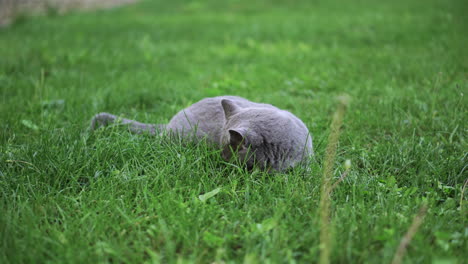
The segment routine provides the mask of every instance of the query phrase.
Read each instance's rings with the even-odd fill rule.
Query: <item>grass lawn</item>
[[[461,191],[467,177],[468,67],[468,6],[463,0],[331,1],[252,1],[242,0],[220,1],[147,1],[113,10],[22,18],[0,33],[0,263],[144,263],[218,263],[313,263],[319,259],[319,203],[323,161],[337,96],[345,92],[353,97],[345,116],[334,171],[335,181],[344,172],[344,160],[352,160],[349,176],[335,189],[331,197],[332,263],[389,263],[422,204],[427,203],[428,209],[424,221],[407,248],[404,263],[466,263],[468,256],[468,191]],[[304,121],[313,134],[316,154],[311,171],[297,169],[286,174],[269,175],[258,171],[247,172],[222,162],[219,153],[203,144],[186,146],[145,135],[136,136],[114,127],[89,134],[86,129],[94,113],[105,111],[146,122],[165,123],[179,110],[203,98],[226,94],[242,96],[254,101],[270,103],[293,112]]]

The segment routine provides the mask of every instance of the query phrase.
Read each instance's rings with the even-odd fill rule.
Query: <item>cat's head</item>
[[[279,171],[286,169],[293,166],[300,161],[307,150],[309,144],[311,149],[311,142],[307,143],[309,137],[307,129],[305,126],[299,128],[297,121],[292,118],[290,113],[271,107],[254,107],[244,108],[240,107],[234,102],[224,98],[221,102],[225,115],[226,121],[221,138],[222,146],[222,158],[228,161],[234,158],[246,165],[247,169],[251,169],[255,166],[261,169]]]

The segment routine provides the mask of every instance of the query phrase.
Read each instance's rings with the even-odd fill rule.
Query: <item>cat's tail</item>
[[[107,113],[99,113],[94,116],[91,122],[90,129],[92,131],[100,127],[107,126],[111,124],[115,124],[122,125],[127,127],[131,133],[138,134],[147,133],[151,135],[155,135],[161,133],[166,129],[166,125],[162,124],[149,124],[143,123],[133,120],[123,118]]]

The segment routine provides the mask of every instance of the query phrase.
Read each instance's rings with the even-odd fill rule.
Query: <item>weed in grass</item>
[[[402,239],[400,243],[392,261],[392,264],[401,264],[405,253],[409,244],[422,223],[427,212],[427,205],[425,202],[421,207],[418,213],[413,219],[412,223],[408,230]]]
[[[330,213],[331,196],[334,185],[331,184],[333,173],[333,166],[335,162],[336,151],[338,146],[340,133],[346,109],[349,103],[349,96],[345,95],[340,97],[338,107],[334,114],[330,128],[330,134],[328,139],[328,143],[326,148],[324,160],[320,202],[319,208],[320,212],[320,263],[325,264],[330,263],[330,254],[332,247],[333,228],[331,228]]]

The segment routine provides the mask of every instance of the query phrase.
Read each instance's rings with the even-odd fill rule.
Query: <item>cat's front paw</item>
[[[117,117],[113,115],[108,113],[99,113],[94,116],[91,122],[90,128],[92,131],[101,127],[109,125],[109,124],[114,122],[116,118]]]

